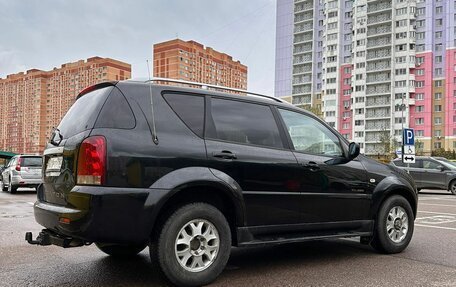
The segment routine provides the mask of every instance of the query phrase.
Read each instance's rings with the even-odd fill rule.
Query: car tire
[[[215,280],[225,267],[229,258],[231,249],[231,233],[229,225],[225,217],[218,209],[211,205],[204,203],[193,203],[184,206],[178,209],[166,220],[161,229],[156,243],[154,243],[156,248],[150,248],[152,262],[157,262],[162,272],[170,282],[178,286],[199,286],[209,284]]]
[[[6,188],[3,182],[4,181],[1,181],[0,184],[0,188],[2,192],[6,192],[7,190],[7,186]]]
[[[98,249],[107,254],[114,257],[131,257],[135,256],[147,247],[147,244],[137,245],[121,245],[115,244],[99,243],[95,243]]]
[[[414,229],[414,215],[409,202],[403,197],[395,194],[394,196],[388,197],[382,204],[377,215],[376,222],[375,220],[374,235],[371,244],[373,248],[382,253],[391,254],[402,252],[410,243]]]
[[[451,181],[451,182],[449,186],[449,191],[454,195],[456,195],[456,180],[455,180]]]
[[[17,191],[18,187],[12,184],[11,179],[10,177],[8,188],[8,192],[11,194],[15,194]]]

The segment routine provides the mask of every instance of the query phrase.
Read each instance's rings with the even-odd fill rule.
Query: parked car
[[[134,256],[149,245],[150,255],[170,281],[176,285],[197,286],[210,283],[223,271],[230,255],[231,246],[241,247],[295,242],[318,239],[361,236],[361,241],[384,253],[396,253],[406,249],[412,237],[417,207],[416,187],[411,177],[393,166],[381,164],[360,154],[359,144],[349,142],[334,129],[312,114],[273,97],[238,95],[210,90],[128,81],[95,85],[82,92],[53,133],[51,141],[44,152],[44,182],[38,191],[38,199],[34,206],[35,220],[45,228],[35,241],[29,231],[25,238],[30,244],[48,245],[52,244],[68,247],[84,246],[94,242],[101,251],[114,256]]]
[[[7,191],[11,193],[15,193],[19,187],[32,187],[36,188],[40,184],[42,183],[42,157],[35,155],[17,155],[10,159],[10,160],[4,168],[2,172],[2,180],[0,184],[1,191]]]
[[[410,167],[403,163],[401,159],[397,159],[391,162],[396,166],[408,171],[415,181],[418,190],[425,189],[430,189],[447,190],[456,196],[456,163],[452,162],[445,158],[441,157],[421,157],[417,156],[414,164],[410,164]]]

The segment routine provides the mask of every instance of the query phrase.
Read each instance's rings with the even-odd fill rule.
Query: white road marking
[[[419,210],[418,213],[427,213],[431,214],[446,215],[451,215],[456,216],[456,214],[452,213],[439,212],[423,211]]]
[[[427,198],[420,198],[417,200],[422,201],[430,200],[447,201],[456,201],[456,198],[429,198],[425,197]]]
[[[449,205],[439,204],[423,203],[419,203],[419,205],[426,205],[439,206],[452,207],[456,207],[456,205]]]
[[[437,226],[429,225],[415,224],[415,226],[424,227],[434,228],[439,229],[452,230],[456,231],[456,228],[449,227]]]

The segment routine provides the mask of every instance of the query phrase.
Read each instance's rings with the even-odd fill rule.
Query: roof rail
[[[188,85],[199,86],[202,88],[200,89],[205,89],[209,88],[222,90],[231,91],[242,93],[255,96],[260,97],[266,98],[280,103],[288,103],[279,98],[252,92],[245,90],[216,85],[189,81],[175,79],[163,78],[155,77],[151,79],[146,81],[147,82],[161,82],[178,83]]]

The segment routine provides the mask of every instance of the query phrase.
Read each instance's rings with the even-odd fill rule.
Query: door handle
[[[213,157],[221,159],[229,160],[233,159],[237,159],[236,155],[233,153],[229,151],[223,151],[221,152],[214,152],[212,153]]]
[[[307,163],[305,163],[301,164],[302,167],[307,168],[312,171],[316,171],[320,169],[319,165],[316,162],[310,161]]]

